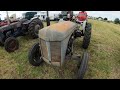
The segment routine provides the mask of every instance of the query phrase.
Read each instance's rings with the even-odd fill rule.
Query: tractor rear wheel
[[[35,19],[30,23],[28,28],[28,32],[31,38],[32,36],[33,39],[38,38],[38,34],[39,30],[43,28],[44,26],[41,20],[37,18],[38,19]]]
[[[5,42],[4,47],[5,45],[5,50],[8,52],[13,52],[19,48],[19,43],[17,39],[13,37],[10,37],[6,39]]]
[[[80,63],[78,72],[77,79],[83,79],[84,76],[87,69],[89,57],[89,54],[86,52],[84,52],[82,58],[81,62]]]
[[[41,54],[40,50],[39,43],[35,43],[37,44],[34,44],[30,50],[28,55],[29,61],[30,64],[34,66],[39,66],[43,61],[42,57],[41,59]]]
[[[83,42],[82,47],[85,49],[87,49],[89,45],[91,36],[91,28],[92,28],[90,23],[87,23],[84,34]]]

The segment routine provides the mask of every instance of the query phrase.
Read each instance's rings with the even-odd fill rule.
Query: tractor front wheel
[[[5,42],[4,47],[5,45],[5,50],[8,52],[13,52],[19,48],[19,43],[17,39],[13,37],[10,37],[6,39]]]
[[[37,44],[34,44],[30,50],[28,55],[29,61],[30,64],[34,66],[39,66],[43,61],[42,57],[41,59],[41,54],[40,50],[39,43],[35,43]]]
[[[89,56],[87,52],[84,52],[82,58],[81,62],[80,63],[78,72],[77,79],[83,79],[84,76],[87,69],[88,64]]]
[[[87,25],[85,29],[83,41],[82,47],[85,49],[87,49],[89,45],[91,36],[91,24],[89,23],[87,23]]]

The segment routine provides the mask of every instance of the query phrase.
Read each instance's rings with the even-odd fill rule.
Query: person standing
[[[87,24],[87,16],[88,16],[86,11],[82,11],[78,13],[80,14],[77,15],[77,20],[79,21],[76,21],[82,25],[83,34],[84,33],[86,24]]]
[[[87,12],[83,11],[79,12],[79,13],[77,17],[79,21],[83,21],[87,20]]]

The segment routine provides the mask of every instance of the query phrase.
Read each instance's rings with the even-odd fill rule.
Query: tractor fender
[[[27,21],[29,19],[22,18],[22,19],[18,21],[22,23],[23,23]]]
[[[29,24],[35,19],[40,19],[36,17],[35,18],[31,18],[31,19],[24,22],[23,24]]]

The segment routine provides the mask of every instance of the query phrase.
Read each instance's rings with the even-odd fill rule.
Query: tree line
[[[120,24],[120,22],[119,18],[115,18],[114,23],[116,24]]]
[[[95,17],[89,16],[89,19],[99,20],[104,21],[111,22],[116,24],[120,24],[120,19],[119,18],[115,18],[112,22],[112,20],[108,20],[108,18],[104,17],[106,18],[100,17]]]

